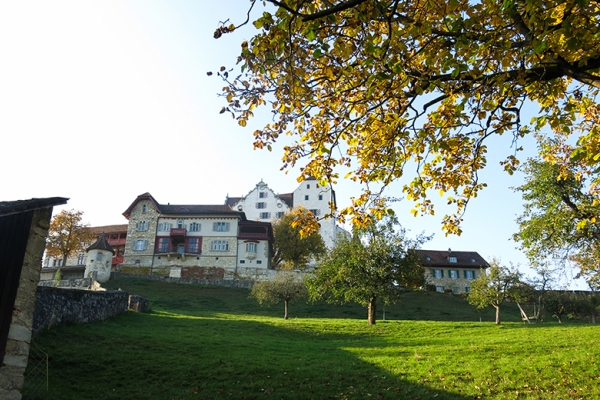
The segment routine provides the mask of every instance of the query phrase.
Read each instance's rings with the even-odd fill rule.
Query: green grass
[[[533,398],[600,398],[598,327],[582,324],[556,324],[528,325],[512,322],[497,326],[490,322],[460,322],[455,320],[479,321],[479,313],[470,309],[458,310],[463,298],[434,293],[411,294],[400,305],[386,309],[386,317],[420,316],[429,321],[398,319],[381,321],[375,326],[366,325],[366,312],[362,307],[292,304],[290,321],[281,319],[282,307],[261,308],[248,298],[246,290],[168,284],[136,280],[121,280],[109,284],[149,298],[153,309],[150,314],[126,313],[100,323],[52,327],[36,337],[35,342],[50,356],[50,390],[41,399],[300,399],[412,399]],[[487,310],[481,314],[483,320],[493,320],[493,311]],[[513,310],[509,308],[504,314],[508,318]]]

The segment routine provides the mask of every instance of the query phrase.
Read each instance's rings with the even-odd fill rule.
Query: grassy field
[[[461,297],[432,293],[410,293],[401,304],[386,308],[386,319],[373,326],[366,325],[366,311],[361,307],[292,303],[290,320],[282,320],[282,305],[263,309],[247,298],[248,290],[170,284],[136,280],[120,280],[109,284],[149,298],[154,312],[148,314],[126,313],[101,323],[52,327],[36,337],[34,343],[50,355],[50,390],[39,399],[314,399],[463,399],[484,398],[581,399],[600,398],[599,333],[598,327],[582,324],[559,324],[525,325],[520,322],[507,322],[499,326],[487,321],[493,321],[493,310],[478,312],[466,305]],[[509,306],[504,312],[504,320],[519,320],[515,310]]]

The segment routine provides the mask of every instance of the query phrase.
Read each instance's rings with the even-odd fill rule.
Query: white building
[[[330,211],[330,203],[336,204],[335,191],[330,187],[324,187],[319,185],[317,180],[313,178],[302,182],[293,193],[277,194],[261,180],[249,193],[242,197],[227,197],[225,203],[234,210],[244,212],[249,220],[262,221],[272,221],[281,217],[295,207],[302,206],[313,213],[319,220],[321,226],[320,233],[327,247],[330,248],[334,246],[338,234],[346,231],[337,225],[335,219],[322,217]]]

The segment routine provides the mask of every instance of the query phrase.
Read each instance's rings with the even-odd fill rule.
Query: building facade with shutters
[[[426,280],[429,285],[435,286],[435,290],[439,292],[466,293],[470,292],[471,282],[479,276],[482,271],[490,266],[477,252],[467,251],[453,251],[449,248],[447,251],[433,250],[416,250],[417,255],[425,271]]]
[[[157,269],[168,269],[174,267],[216,267],[236,272],[240,267],[249,268],[270,269],[273,236],[270,222],[249,221],[244,213],[233,209],[227,205],[182,205],[160,204],[148,193],[144,193],[135,200],[123,214],[129,221],[123,262],[124,266]]]
[[[320,233],[327,247],[332,248],[335,244],[337,235],[346,232],[331,218],[322,218],[330,211],[330,203],[336,205],[335,191],[330,187],[324,187],[319,185],[317,180],[313,178],[304,181],[291,193],[277,194],[265,183],[261,180],[249,193],[242,197],[227,197],[225,203],[234,210],[244,212],[249,220],[269,222],[280,218],[295,207],[301,206],[312,212],[318,219],[321,226]]]

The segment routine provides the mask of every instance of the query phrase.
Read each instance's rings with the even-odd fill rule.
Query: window
[[[240,260],[240,264],[245,264],[245,260]]]
[[[148,241],[147,239],[139,239],[133,241],[133,245],[132,250],[137,251],[139,251],[146,250]]]
[[[178,220],[177,223],[177,227],[178,229],[182,229],[185,228],[185,225],[183,220]]]
[[[78,254],[77,263],[79,265],[85,264],[85,254]]]
[[[436,292],[442,292],[443,294],[444,290],[444,286],[436,286]]]
[[[285,213],[283,212],[277,212],[277,218],[281,218],[283,217]]]
[[[102,261],[103,259],[103,253],[98,252],[96,258],[97,261]]]
[[[459,293],[459,287],[457,286],[453,286],[452,288],[452,292],[456,294],[457,293]]]
[[[308,189],[310,189],[310,184],[307,184],[306,187]]]
[[[313,209],[309,210],[314,216],[319,216],[320,214],[320,209]]]
[[[191,253],[199,253],[199,238],[189,238],[188,241],[188,252]]]
[[[50,259],[48,258],[47,257],[44,261],[44,267],[49,267],[49,263]]]
[[[323,195],[321,194],[318,195],[318,200],[323,200]]]
[[[449,256],[448,259],[449,262],[452,263],[457,263],[457,257],[453,256]]]
[[[163,238],[165,237],[161,238],[158,238],[157,243],[157,252],[160,253],[167,253],[169,250],[169,238]]]
[[[246,252],[256,252],[256,243],[246,243]]]
[[[443,270],[438,269],[434,269],[436,270],[433,270],[433,274],[434,278],[435,278],[439,279],[444,277],[444,275]]]
[[[223,240],[214,240],[211,245],[211,249],[214,251],[227,251],[228,249],[228,242]]]
[[[147,211],[147,205],[144,204],[142,207],[142,213],[146,213]]]
[[[230,227],[230,223],[228,222],[214,222],[213,225],[213,231],[221,232],[225,232],[229,231]]]
[[[475,279],[475,271],[471,270],[465,270],[464,273],[464,277],[467,279]]]
[[[264,202],[260,202],[256,203],[256,208],[259,209],[265,209],[266,207],[266,203]]]
[[[169,232],[171,229],[173,224],[164,222],[158,224],[158,231]]]
[[[182,254],[186,253],[185,252],[185,244],[183,243],[179,243],[177,246],[177,253]]]
[[[458,279],[459,277],[459,271],[455,270],[449,270],[449,277],[452,279]]]
[[[190,232],[199,232],[201,229],[201,224],[196,222],[192,222],[190,225]]]
[[[471,258],[471,263],[475,263],[476,260],[473,258]]]
[[[309,195],[305,195],[304,198],[305,196],[305,200],[309,200]]]
[[[139,231],[147,231],[148,229],[148,221],[138,221],[136,225],[136,230]]]
[[[259,198],[267,198],[267,192],[259,192]]]
[[[465,291],[466,293],[470,293],[470,287],[465,287]]]
[[[256,263],[258,264],[262,264],[262,260],[257,260]]]
[[[271,217],[271,213],[269,212],[261,212],[260,214],[260,218],[263,219],[270,219]]]

